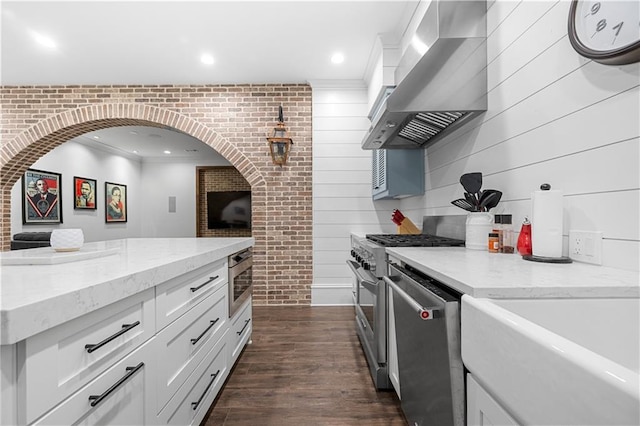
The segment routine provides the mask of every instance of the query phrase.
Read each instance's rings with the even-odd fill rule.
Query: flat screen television
[[[251,229],[251,191],[209,191],[207,194],[207,211],[208,229]]]

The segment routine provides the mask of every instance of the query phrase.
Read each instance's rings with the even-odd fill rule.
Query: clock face
[[[569,37],[572,45],[581,55],[606,64],[627,64],[640,60],[640,0],[573,0],[569,16]]]

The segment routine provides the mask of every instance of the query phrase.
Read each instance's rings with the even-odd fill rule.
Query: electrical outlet
[[[602,242],[603,236],[602,232],[596,231],[587,231],[569,230],[569,257],[576,261],[601,265],[602,263]]]

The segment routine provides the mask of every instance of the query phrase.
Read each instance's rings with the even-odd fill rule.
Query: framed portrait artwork
[[[61,174],[52,172],[32,169],[28,169],[25,173],[22,178],[23,218],[23,224],[49,224],[62,223],[62,204],[61,181]]]
[[[96,180],[82,177],[74,177],[74,190],[75,194],[74,203],[74,209],[83,209],[96,210]]]
[[[105,219],[107,223],[122,222],[127,222],[127,215],[126,186],[127,185],[109,182],[105,182]]]

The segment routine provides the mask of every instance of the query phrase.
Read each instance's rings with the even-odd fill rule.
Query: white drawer
[[[176,278],[161,284],[156,287],[156,304],[157,326],[158,330],[160,330],[169,324],[219,288],[225,286],[228,282],[228,264],[226,259],[205,266]]]
[[[158,360],[157,401],[156,412],[160,411],[186,379],[221,337],[228,326],[228,301],[226,288],[220,288],[163,330],[157,334],[157,349],[160,356]]]
[[[91,381],[116,362],[155,334],[154,289],[150,289],[58,326],[27,339],[23,345],[19,345],[19,359],[24,358],[24,368],[17,379],[26,391],[23,403],[18,410],[21,421],[31,422],[58,403]]]
[[[231,362],[234,363],[237,359],[245,344],[249,341],[252,331],[252,298],[250,297],[238,311],[231,320],[230,335],[229,337],[231,354]]]
[[[198,425],[206,414],[225,381],[229,372],[227,336],[223,335],[222,339],[209,351],[204,360],[197,366],[195,370],[187,379],[167,405],[158,415],[158,424],[165,425]]]
[[[120,425],[139,425],[152,424],[154,419],[152,410],[150,410],[148,396],[154,392],[152,377],[155,371],[153,343],[152,339],[117,363],[43,417],[36,421],[34,425],[85,425],[89,426],[101,424]]]

